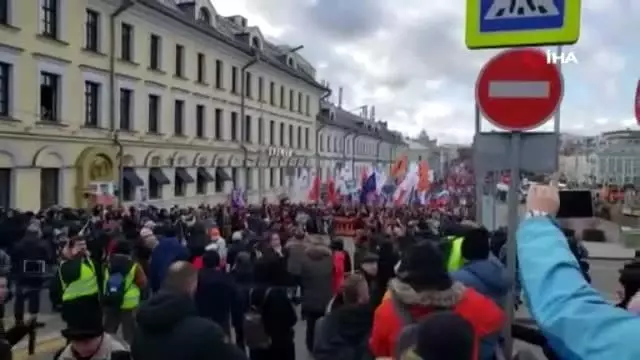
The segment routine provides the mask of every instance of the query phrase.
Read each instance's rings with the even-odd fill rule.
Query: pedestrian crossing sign
[[[468,49],[479,49],[530,46],[565,45],[575,43],[579,40],[581,0],[467,0],[465,38]]]

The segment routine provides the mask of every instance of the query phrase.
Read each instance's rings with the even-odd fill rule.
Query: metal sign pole
[[[509,274],[512,285],[507,296],[506,303],[506,320],[504,332],[504,352],[507,359],[513,358],[513,341],[511,329],[511,325],[515,318],[515,296],[516,268],[516,233],[519,220],[519,213],[518,209],[519,205],[518,192],[520,185],[520,173],[521,132],[512,132],[510,144],[511,155],[510,168],[511,181],[508,191],[508,231],[507,254],[507,273]]]
[[[480,224],[482,221],[482,216],[483,188],[484,182],[483,171],[481,168],[480,164],[473,161],[474,166],[475,186],[475,217],[476,215],[475,222]],[[475,130],[474,134],[478,135],[481,131],[481,118],[479,105],[475,101]]]

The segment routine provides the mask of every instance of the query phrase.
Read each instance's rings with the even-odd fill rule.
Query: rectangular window
[[[302,114],[303,97],[302,93],[298,93],[297,109],[298,113]]]
[[[251,168],[246,168],[245,171],[245,176],[246,190],[253,190],[253,180],[252,173],[253,173]]]
[[[294,90],[289,90],[289,111],[294,111]]]
[[[184,136],[184,100],[175,100],[174,107],[174,134],[178,136]]]
[[[150,62],[149,67],[154,70],[161,70],[161,54],[162,40],[160,36],[153,34],[150,37]]]
[[[176,45],[175,50],[175,76],[179,77],[183,77],[184,73],[184,47],[181,45]]]
[[[269,125],[269,145],[275,145],[275,122],[274,120],[270,120]]]
[[[180,177],[176,171],[176,173],[174,177],[174,196],[176,197],[180,197],[185,196],[186,192],[186,189],[187,185],[181,176]]]
[[[250,143],[251,143],[251,135],[252,130],[251,126],[252,124],[252,120],[251,116],[247,115],[245,117],[245,136],[244,141]]]
[[[196,108],[196,136],[200,138],[204,138],[205,136],[205,120],[206,122],[205,115],[205,106],[203,105],[197,105]]]
[[[310,96],[308,95],[306,95],[305,104],[305,115],[310,116]]]
[[[214,128],[215,126],[215,131],[214,136],[216,140],[220,140],[222,139],[223,131],[223,126],[222,128],[223,120],[223,110],[216,107],[215,112],[215,120],[214,118],[215,123]]]
[[[157,95],[149,95],[148,102],[148,132],[155,134],[159,133],[160,103],[160,97]]]
[[[86,11],[85,36],[85,49],[96,52],[99,51],[99,44],[100,14],[96,11],[88,9]]]
[[[307,151],[310,147],[309,140],[309,128],[305,128],[304,131],[304,146]]]
[[[237,85],[238,69],[236,66],[232,66],[231,73],[231,78],[232,76],[231,83],[231,91],[233,94],[237,94],[238,92]]]
[[[237,136],[238,124],[238,113],[236,112],[231,112],[231,141],[236,141],[238,140]]]
[[[279,184],[281,187],[284,186],[285,180],[285,173],[284,168],[279,168]]]
[[[10,20],[9,15],[9,0],[0,0],[0,24],[3,24],[8,25]]]
[[[238,184],[238,168],[231,168],[231,178],[233,185],[234,188],[237,188]]]
[[[279,128],[279,142],[280,146],[284,146],[285,141],[285,127],[284,123],[280,123]]]
[[[125,23],[121,23],[121,53],[120,55],[122,60],[129,61],[133,61],[133,54],[134,34],[132,25]]]
[[[42,0],[41,14],[42,30],[42,35],[56,39],[59,37],[58,31],[58,15],[59,7],[58,0]]]
[[[89,81],[85,81],[85,126],[97,127],[98,126],[100,85],[101,84]]]
[[[298,126],[297,128],[296,145],[297,148],[300,149],[302,148],[302,127]]]
[[[60,175],[60,169],[56,168],[44,168],[40,170],[40,206],[43,208],[48,208],[59,204]]]
[[[11,79],[12,66],[11,64],[5,63],[0,62],[0,116],[7,117],[11,115],[11,85],[12,77]]]
[[[262,102],[263,100],[264,102],[264,88],[263,90],[264,84],[264,79],[261,77],[259,77],[258,80],[258,101]]]
[[[269,180],[268,184],[269,188],[273,188],[275,185],[275,168],[270,168],[268,169],[269,173]]]
[[[129,89],[121,88],[120,91],[120,129],[129,131],[132,130],[132,120],[133,91]]]
[[[288,147],[293,147],[294,145],[294,130],[293,125],[289,125],[288,128]]]
[[[200,83],[206,83],[206,59],[204,54],[202,53],[198,53],[197,58],[197,81]]]
[[[252,98],[252,74],[249,72],[245,72],[245,96],[249,98]]]
[[[215,63],[216,63],[216,67],[215,71],[216,71],[215,83],[215,87],[218,89],[222,89],[224,88],[223,83],[224,79],[223,74],[224,66],[222,61],[218,59]]]
[[[200,169],[197,170],[196,183],[196,194],[202,195],[207,193],[208,191],[208,183],[209,183],[208,179],[203,176],[200,171]],[[206,168],[203,170],[206,171]]]
[[[153,176],[150,174],[148,179],[149,195],[149,199],[161,199],[163,194],[162,195],[163,189],[163,185],[159,183],[155,176]],[[151,168],[152,171],[155,168]]]
[[[284,86],[280,86],[280,107],[284,109],[285,107],[285,90]]]
[[[45,72],[41,72],[40,77],[40,115],[42,120],[59,122],[60,84],[60,75]]]
[[[259,119],[258,117],[258,144],[262,145],[263,143],[264,145],[264,120],[261,116]]]
[[[269,89],[270,101],[270,105],[274,106],[276,105],[275,94],[276,96],[275,89],[275,84],[272,80],[270,83]]]

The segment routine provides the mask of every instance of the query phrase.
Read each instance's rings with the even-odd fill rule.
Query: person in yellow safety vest
[[[102,318],[102,314],[100,302],[100,292],[96,270],[94,263],[90,258],[86,245],[86,241],[82,238],[75,238],[68,241],[62,252],[62,261],[59,266],[58,271],[58,284],[61,295],[61,311],[62,319],[68,324],[76,324],[82,321],[88,316],[93,316]]]
[[[464,264],[464,259],[462,255],[462,244],[464,240],[464,237],[457,237],[451,236],[447,238],[450,243],[450,248],[447,260],[447,271],[452,272],[459,270]]]
[[[122,338],[129,344],[131,344],[135,329],[135,320],[134,313],[138,308],[140,304],[141,294],[141,289],[145,289],[147,281],[142,267],[135,262],[132,257],[132,249],[131,244],[127,241],[120,241],[116,243],[112,253],[107,260],[104,272],[104,288],[102,301],[104,308],[105,319],[104,324],[105,332],[113,335],[117,335],[118,329],[122,326]]]

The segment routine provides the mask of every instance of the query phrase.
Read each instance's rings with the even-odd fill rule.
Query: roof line
[[[198,23],[187,17],[188,16],[179,10],[170,8],[154,0],[138,0],[135,2],[159,12],[189,27],[207,35],[248,55],[249,57],[254,55],[252,47],[227,36],[216,29]],[[279,63],[261,53],[261,58],[264,58],[268,64],[275,68],[312,86],[321,90],[327,90],[327,88],[314,79],[303,76],[296,71]]]

